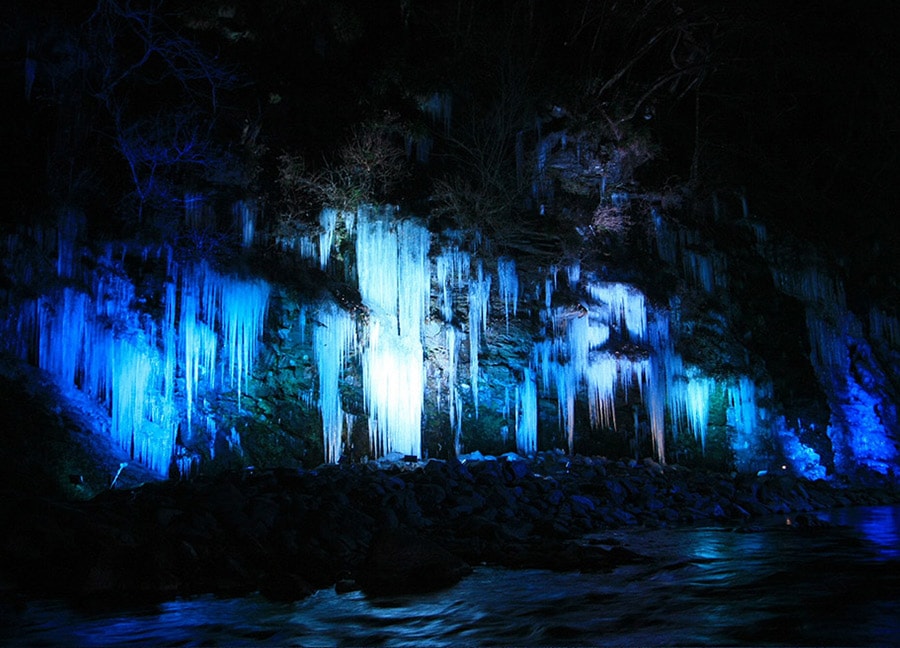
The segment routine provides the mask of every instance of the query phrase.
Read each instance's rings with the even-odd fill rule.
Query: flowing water
[[[339,594],[327,589],[294,604],[273,603],[257,595],[228,599],[200,596],[149,606],[115,610],[88,610],[53,601],[38,601],[3,612],[0,645],[154,645],[453,646],[464,645],[900,645],[900,506],[848,509],[818,514],[838,528],[799,530],[796,518],[784,517],[747,530],[716,527],[617,531],[601,537],[653,557],[649,564],[625,566],[607,574],[560,573],[481,567],[453,588],[425,595],[370,598],[359,592]]]

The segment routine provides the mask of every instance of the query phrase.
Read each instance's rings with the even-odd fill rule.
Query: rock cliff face
[[[894,475],[897,463],[896,388],[900,327],[894,314],[846,293],[837,270],[811,247],[767,229],[741,194],[640,193],[632,173],[643,161],[639,147],[602,145],[557,123],[536,144],[534,208],[491,228],[442,229],[440,220],[389,206],[322,210],[317,227],[289,236],[274,234],[248,200],[232,208],[241,245],[212,263],[201,244],[189,248],[121,242],[100,248],[86,241],[78,215],[65,211],[54,226],[21,230],[6,241],[4,347],[13,354],[46,370],[63,388],[75,387],[108,410],[110,435],[128,457],[162,476],[237,467],[306,466],[386,456],[452,458],[469,452],[534,454],[538,450],[633,458],[754,473],[782,467],[810,478],[869,471]],[[185,222],[196,234],[226,229],[193,194]]]

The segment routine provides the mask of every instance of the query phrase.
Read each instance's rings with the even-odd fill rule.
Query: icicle
[[[57,241],[57,275],[62,278],[74,278],[75,272],[78,238],[83,228],[83,217],[69,208],[62,212],[59,219]]]
[[[538,407],[536,378],[534,372],[531,368],[525,368],[522,382],[518,385],[517,396],[518,401],[521,415],[517,422],[516,435],[517,451],[524,456],[533,456],[537,450]]]
[[[173,281],[168,281],[166,285],[165,310],[163,325],[163,355],[165,359],[164,372],[164,392],[166,401],[173,404],[175,395],[175,380],[177,364],[177,352],[176,295],[177,287]]]
[[[360,212],[357,228],[357,272],[361,297],[369,312],[368,344],[363,355],[364,394],[369,414],[369,428],[373,451],[379,456],[395,451],[421,457],[421,419],[424,401],[425,376],[423,359],[422,328],[430,297],[430,265],[427,254],[430,244],[428,230],[413,221],[400,222],[394,229],[375,213]]]
[[[84,357],[83,352],[87,333],[86,326],[89,315],[87,295],[66,287],[62,292],[61,298],[55,302],[43,297],[39,299],[38,311],[39,351],[38,356],[39,366],[52,374],[60,384],[67,386],[76,386],[76,381],[81,370]]]
[[[201,302],[200,295],[207,276],[204,265],[184,274],[182,281],[181,314],[179,330],[181,344],[180,355],[184,368],[186,417],[188,436],[192,435],[193,406],[201,377],[208,381],[207,388],[213,388],[215,384],[215,373],[218,341],[215,333],[209,325],[201,320]],[[215,311],[215,304],[205,304],[208,319]]]
[[[498,288],[500,296],[504,303],[504,312],[507,330],[509,329],[509,318],[510,304],[512,304],[512,310],[514,317],[517,313],[517,307],[519,286],[515,260],[507,257],[501,257],[498,261]]]
[[[591,425],[596,429],[602,426],[615,427],[615,391],[617,383],[618,366],[615,356],[603,354],[586,367],[585,376]]]
[[[430,278],[430,262],[428,256],[430,244],[430,235],[427,229],[412,221],[403,221],[398,225],[397,236],[400,243],[398,250],[398,328],[401,336],[414,338],[421,341],[422,337],[422,325],[429,312],[431,283]]]
[[[480,339],[482,330],[486,331],[488,319],[488,312],[490,295],[491,279],[490,275],[485,276],[480,259],[477,264],[477,278],[469,285],[469,311],[470,377],[476,418],[478,417],[479,399],[479,361]]]
[[[204,198],[201,193],[195,193],[189,192],[185,194],[184,202],[185,212],[185,223],[189,229],[198,230],[203,229],[206,224],[204,220],[205,211]]]
[[[560,422],[561,429],[565,430],[569,454],[574,455],[575,409],[575,403],[578,377],[571,364],[555,365],[555,373]]]
[[[575,260],[566,266],[568,286],[573,290],[577,288],[581,275],[581,267],[580,260]]]
[[[686,406],[688,423],[696,438],[700,439],[702,448],[705,452],[709,409],[710,394],[715,385],[715,380],[699,376],[691,376],[688,381],[686,389]]]
[[[462,413],[462,400],[458,393],[456,382],[457,378],[459,343],[455,326],[449,325],[446,329],[446,343],[448,355],[448,398],[450,427],[454,434],[454,444],[457,454],[460,452],[459,441],[461,435]]]
[[[424,396],[423,348],[420,340],[397,335],[394,322],[381,319],[371,319],[369,325],[368,347],[363,358],[363,371],[366,399],[370,420],[370,431],[372,446],[379,457],[394,451],[421,457],[421,420]]]
[[[452,98],[449,92],[435,92],[420,103],[421,109],[432,119],[437,122],[442,123],[445,130],[449,131],[451,125],[452,107]]]
[[[886,343],[892,348],[896,349],[900,348],[900,321],[895,317],[887,314],[873,306],[869,313],[869,324],[870,336]]]
[[[608,323],[617,325],[626,330],[633,341],[641,341],[646,337],[647,318],[644,294],[631,286],[619,283],[593,282],[588,284],[587,289],[591,297],[607,305],[609,309]]]
[[[665,465],[665,412],[667,387],[665,377],[665,367],[660,366],[659,358],[652,358],[646,376],[647,383],[644,390],[646,408],[650,425],[653,449],[660,463]]]
[[[798,270],[788,271],[773,267],[773,276],[782,291],[798,298],[809,304],[816,304],[827,309],[842,310],[846,308],[846,299],[842,283],[828,275],[824,270],[813,265]]]
[[[685,273],[694,284],[700,286],[707,292],[713,292],[716,282],[716,277],[711,259],[707,256],[690,249],[683,249],[682,254],[684,269]]]
[[[849,363],[849,359],[844,333],[836,329],[836,325],[828,321],[812,308],[808,308],[806,314],[810,345],[810,359],[813,366],[818,371],[827,375],[833,372],[840,373],[844,372]]]
[[[440,309],[442,318],[447,322],[451,322],[453,318],[453,292],[467,286],[470,272],[470,254],[459,250],[456,246],[442,250],[435,260],[436,275],[437,283],[440,288]]]
[[[677,264],[678,244],[679,236],[656,209],[652,208],[651,213],[655,229],[655,234],[658,256],[666,263],[672,266]]]
[[[241,235],[242,247],[247,248],[252,246],[254,241],[257,210],[255,203],[242,200],[238,200],[232,207],[232,211],[235,221],[236,226]]]
[[[335,232],[337,224],[337,210],[327,207],[320,212],[319,220],[322,231],[319,236],[318,247],[318,255],[320,267],[323,271],[326,270],[330,257]]]
[[[734,427],[738,438],[743,438],[752,436],[755,430],[757,417],[755,386],[754,381],[743,375],[737,382],[729,385],[727,389],[728,394],[729,408],[727,413],[728,417],[728,423]]]
[[[314,331],[313,345],[317,362],[319,382],[319,399],[318,406],[322,417],[323,431],[324,459],[326,463],[335,463],[340,459],[342,438],[343,410],[340,392],[340,382],[346,357],[354,350],[356,343],[356,332],[354,319],[344,310],[330,302],[318,310],[319,325]]]

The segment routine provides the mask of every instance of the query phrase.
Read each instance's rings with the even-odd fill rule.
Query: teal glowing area
[[[343,458],[452,456],[479,450],[513,450],[524,456],[560,447],[572,455],[593,438],[616,439],[610,451],[654,456],[660,464],[717,452],[738,470],[753,473],[782,466],[812,479],[827,476],[821,453],[802,440],[813,435],[815,424],[792,426],[758,401],[772,402],[772,384],[743,373],[713,375],[680,352],[691,345],[675,303],[653,302],[636,284],[602,279],[575,260],[524,274],[513,257],[485,254],[478,237],[470,240],[454,231],[432,232],[421,219],[392,207],[365,206],[356,211],[322,209],[316,243],[307,235],[275,242],[309,269],[348,286],[358,301],[327,290],[300,299],[298,315],[275,337],[269,331],[286,313],[268,314],[273,293],[284,304],[284,289],[263,279],[216,270],[208,260],[177,261],[171,248],[107,247],[90,271],[72,261],[83,253],[74,242],[58,238],[57,276],[78,282],[17,303],[5,320],[7,349],[47,370],[60,385],[77,388],[104,406],[110,418],[109,434],[130,457],[163,476],[174,470],[188,471],[224,452],[243,458],[242,431],[278,423],[241,405],[263,385],[279,378],[270,363],[279,356],[296,368],[303,358],[280,351],[277,337],[311,360],[311,377],[290,396],[300,408],[312,408],[321,446],[317,460],[335,464]],[[834,412],[827,431],[838,470],[862,465],[886,475],[897,456],[888,434],[895,412],[866,385],[884,382],[877,361],[865,354],[862,327],[848,312],[840,285],[821,271],[808,270],[795,274],[779,270],[774,275],[780,288],[806,305],[811,364],[833,396]],[[166,278],[152,295],[140,294],[127,268],[137,259]],[[895,345],[893,320],[874,311],[869,323],[877,344]],[[253,211],[242,201],[232,210],[243,230]],[[661,247],[677,255],[686,238],[679,235]],[[499,365],[492,357],[499,343],[511,359]],[[58,236],[79,231],[65,216]],[[261,366],[258,353],[264,347],[271,348]],[[667,232],[656,214],[658,238]],[[852,373],[848,344],[855,349]],[[186,220],[200,218],[188,209]]]

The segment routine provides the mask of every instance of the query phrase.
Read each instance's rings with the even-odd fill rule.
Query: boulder
[[[367,556],[361,569],[357,575],[357,579],[363,591],[371,595],[417,593],[441,589],[454,585],[463,577],[471,572],[471,567],[459,558],[434,542],[403,529],[382,530],[374,536]]]

